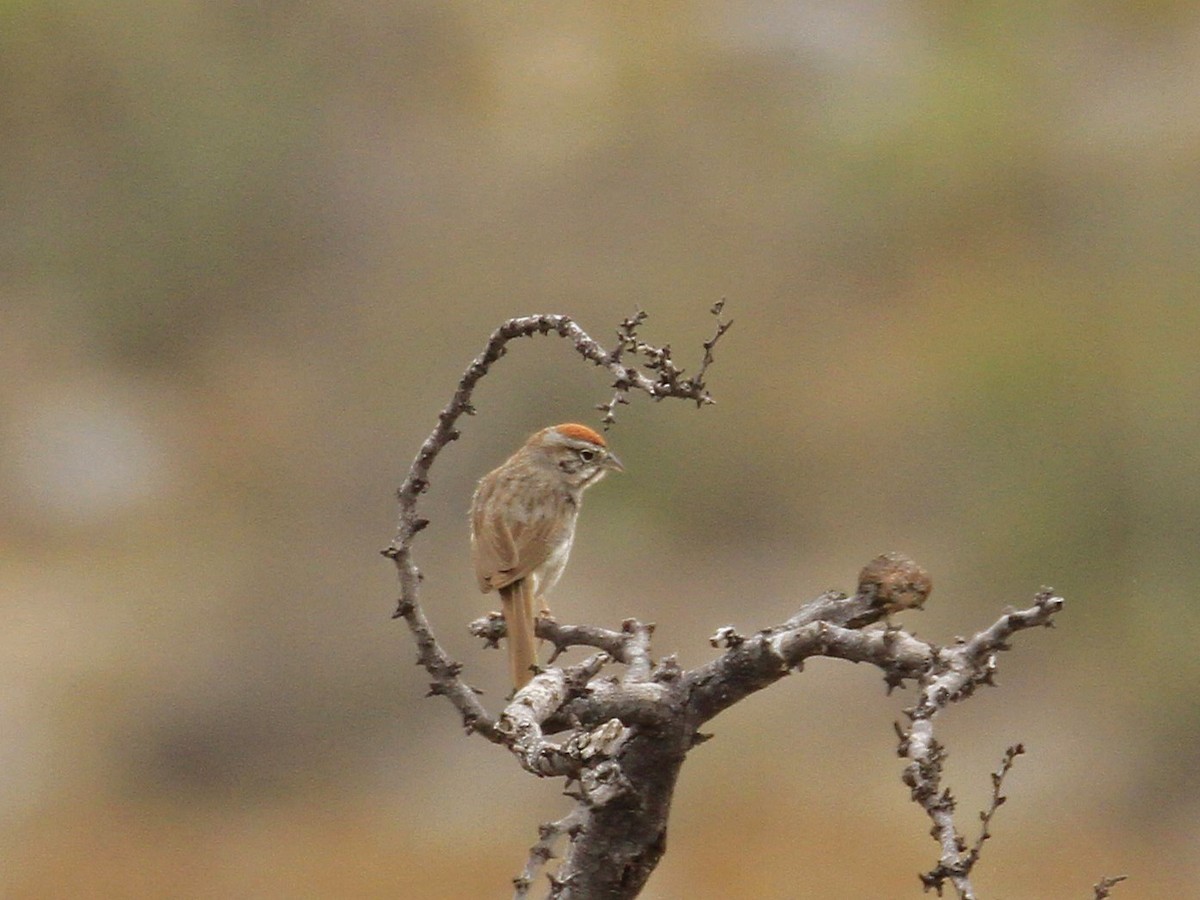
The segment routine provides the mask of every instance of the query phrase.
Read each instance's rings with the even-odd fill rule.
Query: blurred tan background
[[[695,365],[718,298],[736,320],[710,376],[718,407],[635,402],[609,436],[629,472],[593,490],[555,607],[561,618],[613,624],[630,615],[657,622],[657,650],[699,664],[716,626],[765,627],[828,587],[852,589],[859,566],[882,550],[905,550],[930,568],[936,585],[928,610],[903,622],[939,642],[975,630],[1049,583],[1069,600],[1057,631],[1023,634],[1001,662],[1000,683],[943,719],[949,778],[970,828],[1005,746],[1026,742],[976,882],[985,897],[1085,897],[1102,873],[1132,875],[1117,897],[1185,896],[1200,877],[1200,657],[1194,568],[1199,527],[1200,11],[1194,4],[796,2],[603,4],[10,0],[0,3],[0,615],[0,895],[7,897],[505,897],[539,823],[567,809],[557,783],[529,779],[504,752],[463,734],[448,704],[428,699],[407,630],[392,620],[395,572],[379,554],[394,526],[393,490],[466,365],[503,318],[528,312],[568,312],[601,341],[638,305],[652,313],[643,334]],[[916,897],[937,850],[900,780],[891,724],[912,694],[886,697],[876,671],[822,661],[721,717],[683,772],[666,856],[648,898]],[[480,387],[477,415],[438,464],[419,550],[427,612],[493,710],[505,692],[503,659],[466,636],[465,623],[496,604],[475,591],[467,560],[465,513],[474,481],[537,426],[572,418],[595,424],[609,385],[558,340],[522,342]]]

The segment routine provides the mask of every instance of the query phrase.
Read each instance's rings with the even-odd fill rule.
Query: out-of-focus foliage
[[[590,494],[573,561],[554,602],[563,619],[656,620],[658,649],[699,663],[715,626],[766,626],[829,586],[851,587],[859,565],[883,550],[904,549],[932,571],[936,587],[926,612],[903,620],[923,635],[950,641],[1051,582],[1069,601],[1057,632],[1022,636],[991,691],[945,719],[951,777],[968,823],[1006,744],[1026,743],[981,869],[981,890],[1006,897],[1083,896],[1100,874],[1131,873],[1130,896],[1182,896],[1200,875],[1196,610],[1191,566],[1200,529],[1200,271],[1200,12],[1193,5],[864,3],[470,4],[12,0],[0,4],[0,596],[0,840],[4,896],[502,896],[542,818],[564,808],[557,792],[481,741],[464,739],[448,708],[427,700],[405,631],[389,621],[395,576],[375,552],[390,536],[392,490],[462,370],[495,325],[514,313],[568,312],[601,339],[638,305],[652,312],[645,334],[697,359],[717,298],[737,320],[710,374],[716,408],[627,407],[611,437],[629,471]],[[725,715],[684,772],[667,856],[649,897],[913,896],[936,850],[899,780],[890,723],[902,704],[867,670],[820,664]],[[437,469],[420,550],[429,614],[493,706],[504,694],[502,660],[467,639],[463,623],[490,607],[470,582],[463,520],[474,479],[546,421],[588,418],[609,389],[559,341],[519,346],[479,391],[477,416]],[[867,846],[873,865],[845,864]]]

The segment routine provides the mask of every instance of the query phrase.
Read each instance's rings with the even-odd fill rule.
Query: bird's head
[[[530,448],[536,451],[563,473],[572,486],[581,489],[597,482],[609,471],[625,471],[622,463],[609,449],[603,436],[587,426],[574,423],[566,423],[543,429],[532,436],[529,442]]]

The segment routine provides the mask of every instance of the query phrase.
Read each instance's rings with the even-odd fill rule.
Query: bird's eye
[[[594,450],[585,448],[579,450],[578,454],[581,460],[585,462],[592,462],[598,453]]]

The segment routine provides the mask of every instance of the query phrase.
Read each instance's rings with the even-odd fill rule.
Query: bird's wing
[[[557,542],[563,523],[552,516],[535,517],[530,521],[515,520],[498,513],[490,500],[497,487],[496,479],[485,479],[477,491],[472,520],[472,551],[476,574],[481,590],[485,592],[504,587],[532,573],[548,559]]]
[[[473,500],[471,526],[471,553],[479,587],[484,593],[510,583],[502,574],[515,566],[517,554],[512,536],[501,517],[489,514],[491,495],[495,492],[497,478],[493,472],[480,481]]]

